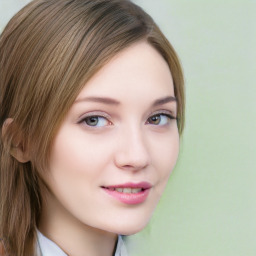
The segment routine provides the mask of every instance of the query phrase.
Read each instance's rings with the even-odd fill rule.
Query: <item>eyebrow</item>
[[[89,97],[78,99],[74,102],[76,103],[83,102],[96,102],[105,104],[110,105],[120,105],[120,102],[114,99],[106,97],[97,97],[91,96],[93,97]],[[154,101],[152,105],[152,107],[156,107],[157,106],[166,104],[170,102],[177,102],[177,101],[176,97],[172,96],[167,96],[162,98],[161,98]]]
[[[177,101],[176,97],[172,96],[168,96],[155,100],[153,104],[151,105],[154,107],[161,105],[163,105],[170,102],[177,102]]]
[[[84,101],[87,102],[87,101],[90,102],[95,102],[102,103],[110,105],[119,105],[120,103],[120,102],[114,99],[106,97],[88,97],[80,99],[79,99],[74,102],[76,103]]]

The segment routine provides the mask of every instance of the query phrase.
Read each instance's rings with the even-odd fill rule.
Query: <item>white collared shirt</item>
[[[38,243],[37,250],[37,254],[41,256],[69,256],[61,250],[59,246],[58,246],[52,241],[46,237],[39,231],[37,231]],[[121,236],[119,234],[118,239],[118,241],[116,251],[114,256],[128,256],[127,250],[123,240]]]

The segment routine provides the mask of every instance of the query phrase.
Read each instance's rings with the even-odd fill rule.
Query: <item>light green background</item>
[[[134,0],[153,16],[176,49],[183,64],[186,81],[187,104],[186,109],[186,128],[181,144],[181,150],[179,162],[171,177],[164,195],[155,213],[149,226],[139,234],[132,236],[128,239],[131,256],[256,256],[256,134],[256,31],[256,0],[211,1],[187,0]],[[0,0],[0,30],[4,25],[9,17],[27,1],[23,0]]]

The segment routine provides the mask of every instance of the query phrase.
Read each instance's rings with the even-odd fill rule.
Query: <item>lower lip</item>
[[[149,192],[150,189],[146,189],[140,192],[136,193],[124,193],[113,190],[108,190],[110,189],[103,188],[106,193],[125,204],[132,205],[140,204],[144,202],[147,199]]]

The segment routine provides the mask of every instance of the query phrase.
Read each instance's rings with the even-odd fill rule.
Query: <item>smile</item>
[[[133,193],[138,193],[142,191],[144,189],[140,188],[106,188],[112,191],[116,191],[122,193],[128,193],[126,194]]]
[[[108,186],[102,186],[101,188],[109,195],[115,199],[125,204],[132,205],[140,204],[144,202],[147,198],[149,194],[150,190],[152,186],[150,183],[146,182],[136,183],[128,183],[120,185]]]

